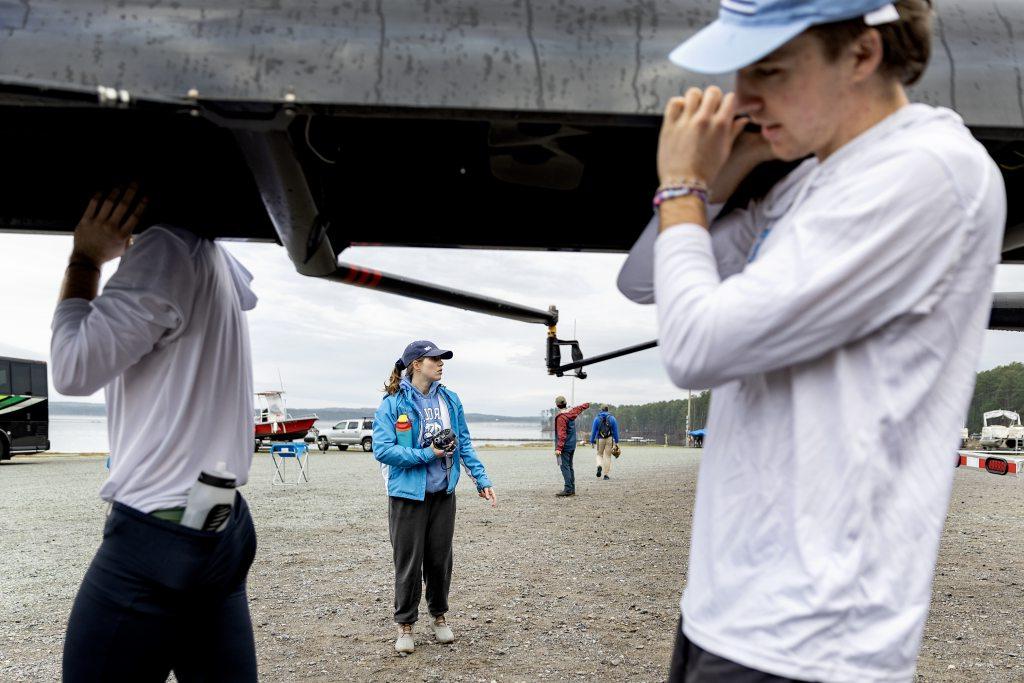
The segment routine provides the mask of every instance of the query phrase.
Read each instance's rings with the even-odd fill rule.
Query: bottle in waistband
[[[185,526],[206,531],[219,531],[225,527],[230,516],[236,493],[236,475],[226,470],[225,462],[218,462],[216,469],[209,471],[203,470],[190,491],[181,523]]]

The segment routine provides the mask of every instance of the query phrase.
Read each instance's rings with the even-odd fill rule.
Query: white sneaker
[[[442,615],[435,618],[432,622],[435,637],[438,642],[444,644],[448,644],[453,643],[455,639],[452,630],[447,624],[444,616]]]
[[[415,648],[412,628],[412,624],[399,624],[399,634],[394,646],[396,651],[403,654],[409,654],[413,652]]]

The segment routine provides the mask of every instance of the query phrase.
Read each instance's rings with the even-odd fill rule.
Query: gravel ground
[[[246,493],[261,542],[249,587],[262,680],[271,681],[664,681],[683,580],[699,451],[633,447],[616,462],[611,482],[594,480],[592,450],[582,448],[577,455],[578,497],[554,499],[561,483],[551,454],[537,449],[497,449],[480,451],[501,497],[494,511],[464,483],[460,488],[450,620],[458,640],[454,646],[436,645],[418,624],[416,653],[399,658],[393,650],[391,553],[386,526],[386,501],[378,468],[367,453],[334,451],[311,456],[312,483],[298,487],[270,487],[271,466],[266,453],[256,456]],[[102,457],[20,456],[0,466],[5,494],[0,502],[0,681],[54,680],[58,677],[63,631],[73,596],[99,541],[105,507],[95,495],[105,474]],[[1019,541],[1024,481],[960,469],[956,478],[918,670],[918,681],[1024,681],[1024,652],[1019,636],[1024,630],[1024,548]]]

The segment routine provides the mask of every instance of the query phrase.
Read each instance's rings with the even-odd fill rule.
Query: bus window
[[[0,396],[11,394],[10,377],[10,364],[8,361],[0,360]]]
[[[12,389],[11,393],[15,395],[29,395],[31,392],[31,380],[30,367],[28,364],[16,362],[12,364]]]
[[[31,391],[34,396],[39,397],[47,397],[47,380],[46,365],[34,364],[30,366],[31,370]]]

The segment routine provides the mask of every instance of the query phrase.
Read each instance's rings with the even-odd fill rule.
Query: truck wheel
[[[325,452],[329,449],[330,445],[329,440],[324,436],[320,436],[317,440],[318,447],[321,452]]]
[[[0,435],[0,461],[7,460],[11,459],[11,453],[9,444],[5,436]]]
[[[345,451],[348,449],[348,445],[340,444],[339,443],[338,448],[341,451]]]
[[[368,452],[372,451],[372,439],[368,437],[362,440],[361,444],[364,452]]]

